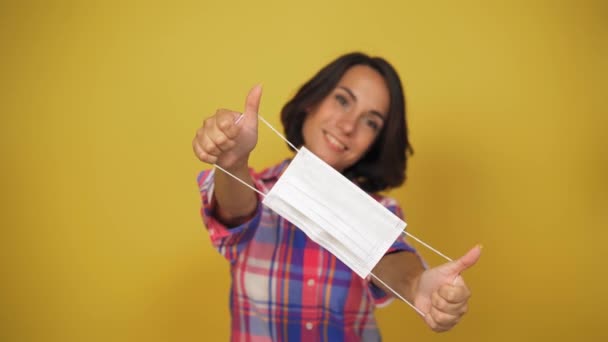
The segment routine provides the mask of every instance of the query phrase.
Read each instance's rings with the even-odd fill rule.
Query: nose
[[[356,127],[356,120],[353,115],[349,115],[348,113],[342,113],[340,117],[337,122],[337,125],[340,130],[346,135],[351,135],[354,131]]]

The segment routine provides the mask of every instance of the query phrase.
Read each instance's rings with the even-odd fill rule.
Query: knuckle
[[[204,147],[203,147],[205,152],[214,154],[217,150],[217,149],[214,143],[209,140],[205,142]]]
[[[457,300],[458,298],[458,297],[455,291],[449,290],[451,291],[447,291],[447,293],[445,295],[446,300],[450,302],[453,302]]]
[[[205,163],[214,164],[217,159],[218,158],[202,150],[198,150],[197,153],[198,158]]]
[[[438,325],[446,323],[447,319],[446,315],[444,313],[437,311],[433,311],[433,318]]]
[[[225,116],[220,120],[218,120],[218,126],[220,129],[220,130],[224,131],[228,130],[231,126],[231,123],[229,118]]]
[[[214,157],[208,154],[203,151],[200,151],[198,154],[198,158],[202,161],[206,163],[214,164],[212,163],[214,163],[213,159]]]
[[[221,134],[215,139],[215,143],[218,145],[225,145],[228,141],[228,137],[227,139],[226,135]]]
[[[434,293],[431,299],[432,303],[433,306],[442,311],[446,309],[448,303],[436,293]]]
[[[216,113],[216,117],[218,121],[222,121],[226,119],[232,117],[232,111],[229,110],[224,108],[220,108]]]
[[[435,302],[434,305],[437,309],[441,311],[445,311],[448,307],[448,303],[446,301],[442,300],[438,300],[436,304]]]

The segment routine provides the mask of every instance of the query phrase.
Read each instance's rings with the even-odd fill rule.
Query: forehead
[[[388,87],[384,78],[381,74],[374,69],[365,65],[356,65],[347,70],[338,83],[338,87],[346,87],[352,91],[357,98],[357,101],[364,105],[372,107],[371,109],[383,112],[388,111],[390,96]]]

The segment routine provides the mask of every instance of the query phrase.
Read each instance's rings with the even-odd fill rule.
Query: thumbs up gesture
[[[425,314],[424,320],[431,329],[438,332],[449,330],[456,324],[467,311],[467,304],[471,293],[460,274],[465,270],[473,266],[479,258],[481,253],[481,246],[477,245],[460,258],[434,268],[424,271],[420,276],[414,298],[414,305]]]
[[[218,109],[214,115],[204,120],[203,125],[197,131],[192,143],[195,155],[202,161],[211,164],[216,164],[228,170],[248,165],[247,164],[249,155],[256,145],[258,137],[258,113],[262,90],[261,86],[257,85],[250,90],[247,96],[244,113],[224,109]]]

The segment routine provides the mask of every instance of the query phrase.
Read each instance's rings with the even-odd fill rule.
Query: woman
[[[391,298],[385,288],[374,280],[362,279],[336,258],[307,237],[302,231],[261,204],[261,198],[253,191],[223,172],[203,171],[198,179],[203,205],[202,214],[214,245],[230,262],[232,281],[231,295],[232,341],[378,341],[380,337],[374,316],[374,308],[387,302]],[[401,185],[404,181],[408,154],[411,150],[407,133],[404,98],[400,79],[392,66],[383,59],[359,53],[352,53],[337,58],[304,84],[292,100],[285,105],[281,116],[287,139],[297,146],[304,146],[376,199],[395,214],[401,216],[401,210],[393,199],[376,194],[380,191]],[[400,238],[390,248],[372,272],[423,312],[426,324],[435,331],[450,330],[465,313],[470,292],[459,273],[477,262],[481,251],[479,245],[455,261],[426,271],[417,253]],[[257,85],[248,94],[244,113],[221,109],[205,121],[193,140],[193,150],[202,162],[217,165],[264,193],[269,191],[289,164],[289,159],[259,173],[249,170],[248,158],[257,141],[257,115],[262,89]]]

